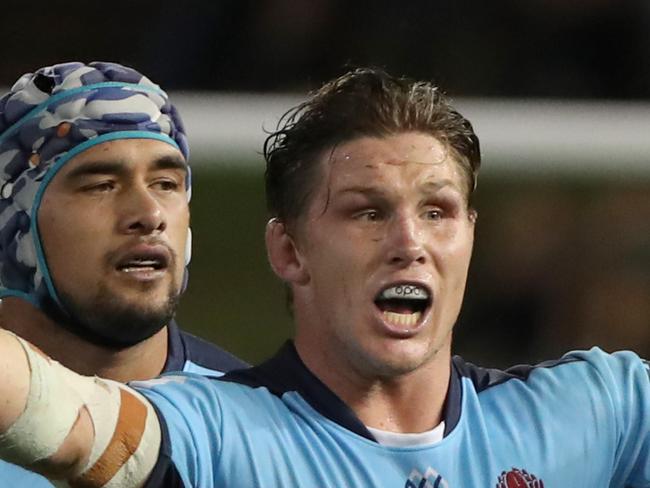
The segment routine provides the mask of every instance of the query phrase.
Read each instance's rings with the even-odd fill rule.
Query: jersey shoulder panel
[[[375,439],[358,417],[341,399],[307,368],[299,356],[292,341],[287,341],[274,356],[257,366],[231,372],[220,378],[223,382],[230,382],[255,388],[263,388],[276,397],[281,398],[288,394],[295,394],[306,401],[314,410],[324,417],[364,438],[374,441]]]
[[[598,467],[609,486],[650,486],[650,403],[650,385],[647,363],[631,352],[606,353],[597,347],[587,351],[573,351],[554,361],[545,362],[532,366],[518,366],[504,371],[482,368],[466,363],[461,358],[454,358],[454,366],[463,378],[464,386],[463,394],[471,399],[473,415],[466,415],[465,420],[471,431],[485,426],[494,442],[493,449],[498,452],[508,445],[508,456],[518,453],[511,440],[525,441],[527,447],[519,453],[523,457],[532,456],[542,460],[544,452],[560,453],[578,467],[593,464]]]
[[[522,364],[511,367],[505,370],[481,367],[466,361],[459,356],[454,356],[452,362],[454,367],[460,376],[469,379],[477,392],[481,392],[495,386],[502,384],[511,380],[517,380],[526,381],[532,372],[538,369],[547,369],[574,362],[581,360],[568,354],[558,359],[546,361],[533,365]]]
[[[610,379],[615,380],[619,380],[630,371],[641,372],[645,372],[647,376],[650,366],[647,360],[641,358],[635,353],[631,351],[618,351],[609,353],[597,347],[594,347],[589,350],[581,350],[569,352],[565,357],[569,357],[581,361],[587,362],[604,376],[613,375]]]
[[[227,372],[248,367],[249,365],[231,353],[214,344],[208,342],[185,331],[181,331],[182,338],[185,343],[187,352],[187,356],[183,371],[194,372],[200,374],[204,374],[208,371],[214,371],[220,373],[227,373]]]
[[[469,381],[477,394],[483,394],[494,390],[516,392],[522,389],[504,388],[513,382],[522,382],[528,391],[534,391],[543,398],[550,398],[557,395],[562,395],[585,401],[590,398],[609,403],[610,410],[627,412],[630,405],[636,405],[644,395],[650,394],[650,385],[647,362],[638,357],[635,353],[628,351],[609,353],[595,347],[589,350],[569,352],[557,360],[546,361],[535,365],[520,365],[504,370],[482,368],[466,362],[461,357],[454,357],[453,364],[459,375]]]
[[[46,488],[53,488],[53,485],[45,478],[37,474],[17,466],[0,460],[0,486],[15,487]]]
[[[179,371],[185,371],[210,376],[219,376],[229,371],[247,367],[246,363],[218,346],[195,336],[179,328],[174,320],[168,325],[168,354],[163,373]]]
[[[164,486],[211,486],[207,478],[213,463],[213,458],[218,457],[221,447],[221,408],[219,396],[215,392],[214,384],[215,380],[198,374],[178,372],[166,374],[157,379],[133,382],[129,384],[146,397],[154,407],[161,426],[162,434],[162,441],[157,464],[151,479],[166,480]],[[149,486],[157,486],[151,482]]]
[[[260,418],[284,421],[288,418],[281,399],[264,388],[256,388],[234,382],[222,381],[221,377],[211,377],[192,373],[178,372],[166,374],[154,380],[131,382],[130,386],[134,387],[150,401],[154,407],[163,432],[161,448],[154,474],[156,480],[165,480],[164,486],[214,486],[215,478],[220,472],[220,462],[224,445],[224,432],[236,432],[231,439],[238,439],[255,426]]]
[[[172,446],[168,427],[163,415],[154,404],[154,409],[161,425],[161,445],[156,463],[147,481],[143,488],[157,488],[161,487],[170,488],[185,488],[189,486],[187,478],[184,479],[174,464],[172,454]]]

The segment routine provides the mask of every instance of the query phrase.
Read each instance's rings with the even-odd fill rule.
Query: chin
[[[155,293],[142,294],[120,293],[113,289],[101,287],[94,297],[83,300],[79,299],[60,291],[59,297],[64,308],[73,323],[80,329],[91,331],[94,336],[106,338],[110,342],[111,336],[115,337],[117,343],[129,345],[149,337],[159,330],[172,319],[178,303],[179,294],[169,287],[165,291],[161,290]]]
[[[391,344],[388,349],[389,353],[386,355],[388,364],[392,364],[395,369],[400,371],[404,374],[426,366],[427,365],[440,359],[446,361],[450,360],[445,352],[450,350],[450,342],[446,339],[442,340],[408,340],[398,344]]]
[[[110,301],[115,303],[121,307],[131,307],[135,309],[149,310],[153,310],[166,307],[171,297],[180,295],[180,289],[176,284],[164,283],[159,283],[152,285],[145,284],[140,288],[133,289],[111,288],[106,288],[96,296],[97,300],[105,302]]]
[[[140,296],[121,296],[117,295],[110,301],[117,307],[121,309],[129,309],[134,311],[138,311],[145,314],[154,313],[167,307],[169,300],[169,295],[165,294],[147,294]]]
[[[370,373],[375,377],[388,379],[395,378],[406,375],[418,369],[418,368],[422,363],[416,360],[386,360],[382,358],[377,358],[370,366],[374,370]]]
[[[408,374],[416,370],[428,362],[435,353],[419,345],[409,344],[401,344],[397,345],[392,344],[391,347],[382,348],[382,351],[367,351],[361,355],[365,356],[366,367],[370,375],[379,377],[392,378]]]

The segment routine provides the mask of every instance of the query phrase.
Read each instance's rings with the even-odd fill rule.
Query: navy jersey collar
[[[171,372],[184,371],[189,363],[202,369],[201,374],[219,376],[223,373],[235,369],[248,368],[248,364],[217,346],[184,331],[172,320],[168,326],[168,345],[167,358],[161,374]]]
[[[259,365],[254,367],[229,373],[219,379],[223,380],[243,384],[253,387],[265,387],[273,394],[280,397],[286,393],[296,392],[322,415],[349,430],[367,439],[375,441],[372,435],[349,407],[305,366],[298,354],[292,341],[287,341],[273,357]]]
[[[444,436],[447,436],[456,426],[460,420],[462,399],[462,389],[461,376],[459,373],[456,362],[454,357],[451,363],[451,369],[448,390],[443,413],[443,419],[445,422],[445,427]]]
[[[168,339],[168,345],[167,358],[161,374],[176,371],[182,371],[187,358],[187,352],[184,345],[179,328],[175,320],[171,320],[167,327]]]
[[[292,341],[287,341],[273,357],[260,365],[255,367],[227,374],[220,379],[256,387],[266,387],[271,393],[280,396],[288,392],[297,392],[317,411],[322,415],[343,427],[365,438],[375,441],[373,436],[350,408],[332,391],[305,366],[298,354]],[[443,412],[445,423],[445,436],[457,425],[460,416],[461,390],[460,377],[452,361],[450,381],[447,398]]]

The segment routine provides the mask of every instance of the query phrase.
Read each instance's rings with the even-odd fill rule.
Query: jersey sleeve
[[[221,448],[221,412],[214,386],[211,380],[199,375],[184,373],[167,375],[154,380],[129,383],[153,404],[159,419],[162,430],[162,441],[157,463],[146,486],[151,487],[165,486],[181,488],[199,486],[213,486],[214,470]]]
[[[615,426],[617,444],[615,448],[615,457],[613,461],[611,486],[624,486],[632,488],[650,487],[650,376],[649,364],[631,352],[619,352],[607,355],[598,349],[593,349],[583,354],[585,359],[594,365],[606,389],[607,398],[603,398],[603,405],[607,406]],[[600,426],[594,426],[595,430]]]
[[[624,443],[620,453],[620,457],[623,469],[630,471],[627,480],[627,487],[650,487],[650,364],[645,360],[631,362],[629,370],[624,376],[623,390],[622,395],[627,401],[624,405],[623,422],[623,433]]]

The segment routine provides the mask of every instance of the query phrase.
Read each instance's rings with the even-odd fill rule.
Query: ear
[[[470,208],[468,214],[468,219],[470,227],[469,231],[470,231],[472,249],[473,249],[474,243],[475,238],[476,224],[478,217],[478,213],[474,208]]]
[[[289,284],[304,285],[309,281],[309,274],[301,255],[292,237],[287,231],[286,225],[274,217],[267,223],[265,235],[265,239],[268,259],[271,266],[276,275]]]
[[[476,209],[472,208],[470,208],[468,212],[468,217],[472,225],[475,225],[478,219],[478,213]]]

